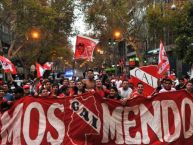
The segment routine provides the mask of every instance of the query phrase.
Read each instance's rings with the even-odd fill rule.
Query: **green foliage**
[[[176,27],[177,36],[176,39],[176,53],[180,59],[181,59],[185,62],[189,64],[193,64],[193,58],[192,60],[193,52],[193,45],[192,47],[193,41],[193,15],[192,17],[193,11],[193,4],[191,3],[187,3],[184,8],[185,12],[183,14],[183,18],[181,18],[182,22],[181,20],[178,25]]]
[[[24,1],[19,3],[14,7],[16,11],[17,15],[16,24],[17,22],[16,28],[16,32],[21,33],[25,33],[29,28],[33,27],[37,27],[45,30],[49,30],[53,31],[53,30],[56,26],[56,24],[54,20],[56,16],[57,16],[55,11],[50,7],[43,7],[36,1],[26,0]]]
[[[160,5],[156,5],[155,7],[152,6],[147,9],[147,14],[146,19],[148,23],[148,27],[151,35],[152,34],[157,33],[161,31],[164,25],[163,14],[161,10]]]
[[[148,23],[149,36],[153,36],[156,34],[158,38],[163,39],[164,33],[167,31],[171,32],[174,36],[175,41],[173,42],[175,45],[175,51],[179,59],[181,59],[185,62],[189,64],[193,63],[192,54],[193,54],[193,50],[191,45],[193,42],[193,4],[189,2],[184,2],[183,5],[177,6],[177,10],[171,10],[170,7],[163,7],[163,5],[159,4],[154,7],[152,6],[148,7],[147,12],[146,19],[147,25]]]
[[[190,42],[189,41],[187,36],[185,35],[181,35],[177,37],[176,40],[176,53],[177,53],[179,58],[181,59],[185,58],[186,54],[188,50],[188,46]]]
[[[107,68],[104,70],[108,73],[115,73],[115,68]]]
[[[71,27],[74,20],[74,0],[62,0],[52,1],[50,5],[44,0],[19,0],[15,1],[11,0],[2,0],[1,4],[2,3],[4,7],[4,12],[0,14],[1,20],[4,20],[11,24],[11,29],[14,34],[14,40],[16,41],[15,50],[18,46],[23,45],[23,47],[18,55],[26,62],[24,63],[31,64],[37,61],[45,62],[46,61],[51,61],[52,56],[50,52],[54,49],[57,53],[57,57],[65,57],[68,59],[72,59],[72,51],[69,47],[68,43],[67,38],[71,33],[72,27]],[[38,30],[41,36],[36,40],[31,39],[31,34],[32,30]]]
[[[144,10],[150,2],[149,0],[140,1],[134,0],[85,0],[81,0],[83,8],[83,10],[85,13],[86,17],[86,21],[92,29],[97,36],[101,41],[100,45],[104,48],[105,48],[104,51],[109,52],[110,47],[109,49],[108,41],[111,37],[111,39],[115,39],[114,35],[115,31],[120,31],[121,35],[119,39],[124,39],[128,42],[126,43],[131,43],[135,45],[135,48],[138,48],[136,52],[139,58],[142,55],[138,54],[142,51],[138,51],[138,49],[143,49],[140,44],[144,42],[144,35],[146,35],[144,23]],[[104,56],[107,57],[109,56]]]

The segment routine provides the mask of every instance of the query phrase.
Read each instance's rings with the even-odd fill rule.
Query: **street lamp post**
[[[130,79],[129,65],[128,67],[127,60],[127,42],[125,38],[121,32],[119,31],[115,31],[114,33],[114,37],[118,43],[119,45],[118,44],[119,54],[119,60],[121,63],[120,62],[121,66],[120,66],[121,68],[121,73],[124,73],[125,72]],[[118,54],[117,52],[116,54]]]

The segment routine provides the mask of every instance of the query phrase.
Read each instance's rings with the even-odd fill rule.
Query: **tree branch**
[[[15,44],[15,40],[11,42],[11,45],[8,51],[8,58],[11,58],[11,54]]]
[[[23,44],[19,46],[16,50],[11,57],[11,58],[15,56],[20,50],[20,49],[25,45]]]

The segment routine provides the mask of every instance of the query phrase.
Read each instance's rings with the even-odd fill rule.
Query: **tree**
[[[2,0],[2,5],[4,9],[1,11],[0,15],[1,23],[6,23],[10,24],[10,29],[14,36],[9,49],[8,56],[11,59],[15,57],[19,57],[24,62],[25,66],[29,66],[37,61],[43,63],[46,61],[51,61],[52,57],[52,50],[56,51],[58,57],[64,57],[67,59],[72,59],[72,51],[68,42],[67,38],[70,34],[72,29],[71,24],[73,23],[74,17],[73,10],[74,12],[74,1],[68,0],[64,0],[52,1],[51,0],[49,4],[46,0]],[[37,39],[32,36],[33,31],[37,31],[34,33],[38,33]]]
[[[86,17],[86,22],[88,22],[89,26],[93,29],[96,35],[95,37],[100,37],[100,38],[103,42],[102,41],[104,47],[108,49],[108,39],[110,38],[114,39],[113,36],[114,31],[119,30],[122,34],[122,38],[120,39],[125,39],[126,42],[130,44],[135,48],[137,55],[140,59],[141,61],[142,57],[141,53],[143,48],[143,44],[145,37],[144,33],[145,35],[144,18],[145,10],[150,1],[146,0],[142,1],[130,0],[120,0],[122,1],[114,0],[105,0],[107,1],[97,0],[93,1],[89,0],[82,0],[83,8],[84,13],[85,11]]]
[[[171,43],[175,45],[174,51],[176,52],[178,58],[189,64],[193,63],[192,55],[193,57],[193,46],[191,45],[193,42],[193,4],[190,2],[184,2],[180,4],[182,5],[177,5],[176,10],[172,10],[166,6],[162,8],[162,5],[159,4],[154,6],[153,5],[148,8],[147,12],[146,21],[148,25],[148,34],[151,38],[152,35],[158,41],[162,40],[164,41],[168,41],[164,39],[169,39],[164,37],[166,31],[170,31],[170,37],[173,37],[173,40]]]
[[[192,60],[193,52],[193,4],[191,3],[187,3],[184,8],[185,11],[183,12],[184,16],[182,20],[180,21],[176,27],[177,37],[175,42],[176,44],[176,52],[179,58],[181,59],[188,64],[193,64],[193,58]]]

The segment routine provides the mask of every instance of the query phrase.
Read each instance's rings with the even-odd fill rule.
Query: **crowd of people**
[[[174,91],[179,90],[185,90],[193,96],[193,81],[188,78],[182,78],[178,79],[174,74],[170,77],[165,77],[158,81],[158,86],[154,93],[151,94],[151,96],[147,96],[144,92],[144,85],[141,81],[136,85],[134,85],[131,79],[127,79],[121,76],[108,75],[104,72],[96,79],[94,79],[94,74],[92,69],[88,69],[85,78],[79,79],[74,77],[70,80],[61,76],[61,79],[57,80],[50,78],[37,78],[33,80],[29,80],[24,82],[20,86],[13,80],[11,80],[7,83],[2,83],[0,86],[0,112],[4,111],[10,108],[13,104],[17,100],[26,96],[45,98],[64,98],[68,96],[72,96],[75,97],[84,93],[89,92],[97,93],[101,97],[105,99],[115,99],[120,101],[124,105],[128,102],[126,101],[133,99],[137,97],[144,97],[148,98],[158,93]]]

